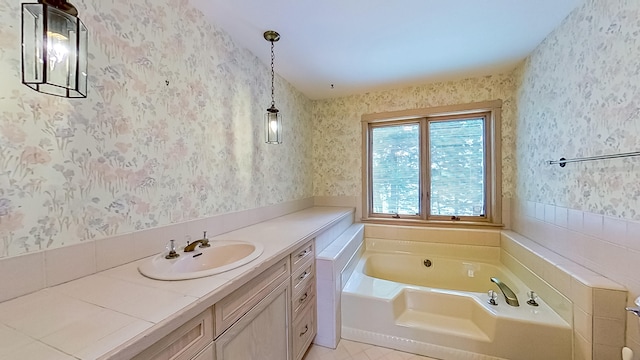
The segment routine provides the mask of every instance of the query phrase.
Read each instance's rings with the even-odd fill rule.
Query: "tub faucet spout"
[[[497,285],[502,292],[506,300],[507,304],[516,307],[520,306],[517,298],[513,291],[505,284],[498,279],[498,278],[493,277],[489,280]]]

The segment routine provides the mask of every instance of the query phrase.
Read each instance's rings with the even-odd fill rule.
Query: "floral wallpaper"
[[[624,0],[587,0],[583,6],[572,13],[565,21],[515,72],[517,86],[517,195],[520,199],[586,211],[629,220],[640,220],[640,157],[569,164],[564,168],[544,164],[548,160],[640,151],[640,36],[640,2]]]
[[[0,0],[0,258],[178,222],[309,197],[313,195],[311,102],[280,78],[276,78],[276,103],[285,116],[284,145],[266,145],[263,140],[262,116],[270,101],[270,71],[254,55],[236,45],[227,34],[206,21],[203,15],[184,0],[173,1],[81,0],[72,1],[89,31],[89,87],[87,99],[71,100],[38,93],[20,83],[20,1]]]
[[[458,104],[503,99],[502,116],[502,134],[503,196],[511,197],[514,187],[514,114],[513,97],[515,86],[512,76],[508,74],[473,78],[458,81],[442,82],[387,91],[382,91],[347,97],[315,101],[313,105],[313,113],[314,129],[313,133],[314,179],[314,196],[360,196],[362,192],[362,139],[361,116],[365,114]]]

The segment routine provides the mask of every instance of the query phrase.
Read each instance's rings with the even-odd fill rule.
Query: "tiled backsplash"
[[[575,266],[559,264],[558,268],[568,272],[585,268],[597,274],[585,276],[579,279],[582,284],[596,283],[603,277],[616,282],[628,290],[626,306],[634,306],[633,301],[640,293],[640,281],[637,274],[640,261],[640,223],[628,221],[587,212],[528,201],[514,201],[513,208],[514,212],[513,225],[514,230],[532,240],[533,246],[558,258],[566,258],[579,265]],[[636,353],[640,352],[640,334],[638,318],[630,314],[625,314],[623,305],[613,309],[602,309],[605,313],[594,312],[597,306],[594,302],[594,311],[589,312],[586,304],[573,314],[577,325],[583,323],[592,328],[594,336],[602,335],[606,339],[616,333],[611,327],[612,322],[626,320],[626,345],[632,348]],[[618,342],[615,349],[606,344],[593,346],[593,359],[603,358],[607,355],[619,357],[621,344]],[[576,345],[585,347],[593,339],[581,335],[577,340]],[[609,296],[596,291],[591,294],[591,301],[602,302],[594,297]]]
[[[313,197],[270,206],[215,216],[126,234],[94,241],[88,241],[64,247],[8,258],[0,258],[0,283],[2,287],[0,294],[0,302],[20,296],[48,287],[60,284],[161,252],[170,239],[174,239],[180,244],[202,237],[202,231],[207,231],[208,237],[214,236],[313,206]]]

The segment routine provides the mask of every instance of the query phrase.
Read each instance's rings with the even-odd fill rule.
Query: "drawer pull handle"
[[[296,256],[299,258],[301,258],[307,255],[310,251],[309,249],[305,249],[305,250],[301,252]]]
[[[303,303],[307,298],[308,297],[308,293],[306,291],[303,296],[299,299],[299,303]]]
[[[308,275],[309,277],[310,272],[306,271],[300,275],[298,279],[301,280],[305,279]]]
[[[308,325],[305,325],[304,331],[302,331],[299,335],[300,337],[306,334],[308,331],[309,330]]]

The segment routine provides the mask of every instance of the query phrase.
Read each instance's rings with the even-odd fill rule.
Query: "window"
[[[466,222],[500,222],[500,178],[499,123],[501,101],[491,102],[363,116],[364,154],[364,191],[365,219],[401,219],[415,221],[441,221],[462,220]]]
[[[405,124],[371,127],[371,151],[372,193],[373,213],[394,213],[406,215],[415,215],[419,213],[420,205],[420,124],[410,123]]]

